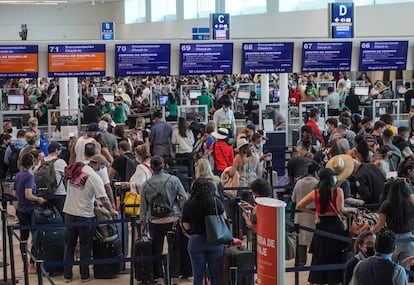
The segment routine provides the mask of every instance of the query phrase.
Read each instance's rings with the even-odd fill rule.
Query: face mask
[[[333,180],[333,184],[336,185],[337,183],[337,177],[335,176],[332,177]]]
[[[105,106],[105,102],[100,102],[101,107],[102,106]]]
[[[375,254],[374,247],[370,246],[371,247],[367,247],[367,249],[364,255],[368,256],[366,257],[373,256]]]
[[[307,92],[307,95],[312,95],[312,94],[311,90],[310,92]]]
[[[7,133],[12,133],[14,131],[11,129],[7,129]]]

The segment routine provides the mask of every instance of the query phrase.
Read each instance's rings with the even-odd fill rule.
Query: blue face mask
[[[337,177],[335,176],[332,177],[333,180],[333,184],[336,185],[337,183]]]

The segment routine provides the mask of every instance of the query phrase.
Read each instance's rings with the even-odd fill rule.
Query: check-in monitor
[[[250,99],[250,91],[246,90],[239,90],[237,96],[238,99]]]
[[[104,100],[107,102],[113,103],[115,98],[114,94],[112,93],[102,93]]]
[[[369,94],[369,87],[367,86],[356,86],[355,85],[354,90],[355,95],[360,96],[368,96]]]
[[[199,95],[200,96],[201,94],[201,90],[191,90],[190,89],[189,94],[190,99],[197,99]]]
[[[159,105],[161,106],[165,106],[168,99],[168,95],[160,95],[159,98]]]
[[[8,105],[24,105],[24,95],[14,95],[8,94],[7,97],[8,101]]]

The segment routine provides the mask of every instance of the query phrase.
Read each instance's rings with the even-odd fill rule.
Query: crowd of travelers
[[[264,151],[268,139],[264,131],[259,129],[255,111],[259,110],[254,91],[244,106],[246,125],[240,130],[236,129],[235,93],[238,84],[255,82],[260,84],[260,77],[241,76],[203,77],[168,77],[117,79],[109,78],[80,80],[82,122],[88,126],[84,135],[70,138],[66,148],[57,142],[48,142],[47,151],[42,149],[42,132],[38,127],[48,123],[44,116],[50,104],[58,105],[58,80],[11,82],[10,87],[23,87],[26,100],[25,109],[35,109],[34,117],[28,120],[29,129],[16,131],[14,138],[12,122],[5,120],[0,141],[0,179],[15,175],[14,189],[16,214],[20,225],[31,224],[30,217],[37,204],[52,203],[64,217],[65,222],[91,221],[95,219],[94,204],[101,204],[116,218],[119,213],[119,203],[112,187],[114,181],[120,182],[121,189],[140,195],[139,233],[150,235],[153,241],[153,255],[161,254],[169,232],[181,232],[172,242],[171,259],[173,284],[178,284],[180,279],[192,276],[194,284],[202,284],[206,266],[210,272],[211,284],[220,284],[220,260],[224,247],[206,243],[204,216],[214,214],[214,204],[220,214],[225,212],[224,197],[240,197],[240,191],[227,191],[226,187],[250,187],[254,197],[272,196],[271,185],[264,178],[268,178],[270,155]],[[376,272],[374,280],[389,280],[390,284],[406,284],[407,276],[398,264],[406,266],[414,254],[414,241],[396,242],[400,238],[412,238],[412,220],[414,213],[414,153],[413,133],[410,122],[402,126],[393,127],[393,115],[385,113],[376,121],[362,115],[351,84],[345,74],[340,73],[336,89],[329,88],[327,100],[329,117],[324,119],[324,130],[320,130],[321,108],[312,108],[307,112],[306,121],[300,129],[300,138],[289,150],[291,157],[288,161],[286,174],[278,178],[277,185],[293,189],[292,199],[300,213],[295,213],[295,223],[340,236],[349,236],[338,217],[342,214],[350,218],[359,215],[362,207],[376,205],[377,221],[373,226],[363,222],[356,232],[355,255],[343,270],[310,271],[309,284],[381,284],[366,280],[365,272]],[[312,265],[339,264],[345,262],[349,244],[326,236],[300,230],[296,264],[304,266],[310,253]],[[66,228],[64,261],[73,261],[78,239],[80,246],[80,260],[90,262],[95,225]],[[180,104],[179,91],[187,85],[200,85],[201,94],[190,104],[207,106],[210,122],[201,125],[193,116],[179,117],[176,108]],[[289,88],[289,105],[296,106],[301,102],[320,102],[313,75],[308,75],[292,76]],[[36,174],[45,162],[53,161],[58,186],[54,195],[66,195],[65,199],[43,199],[36,186]],[[393,98],[390,88],[381,82],[372,83],[364,72],[360,78],[370,89],[370,98]],[[152,93],[168,96],[166,103],[167,116],[151,107]],[[254,200],[242,202],[253,211],[253,216],[243,215],[245,227],[255,232]],[[157,260],[154,264],[154,278],[159,281],[163,276],[162,264]],[[88,266],[80,264],[80,274],[83,282],[91,278]],[[160,212],[153,212],[153,201],[160,195],[164,204]],[[73,277],[72,266],[65,266],[63,274],[66,282],[71,282]],[[102,93],[113,92],[115,96],[114,102],[107,102]],[[186,256],[191,262],[191,269],[181,267]],[[323,74],[318,80],[330,81],[334,78]],[[136,120],[130,129],[126,124],[131,116]],[[22,231],[21,239],[28,239],[30,231]],[[278,117],[281,126],[285,126],[287,118]],[[277,87],[277,75],[271,75],[271,80]],[[167,119],[175,119],[176,127],[170,124]],[[150,113],[150,120],[139,115]],[[36,268],[31,260],[30,271]]]

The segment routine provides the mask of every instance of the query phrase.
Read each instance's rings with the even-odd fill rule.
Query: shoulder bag
[[[217,202],[217,198],[213,196],[215,207],[215,215],[209,215],[205,216],[206,235],[207,243],[212,245],[229,244],[233,241],[233,237],[223,215],[218,214]]]

